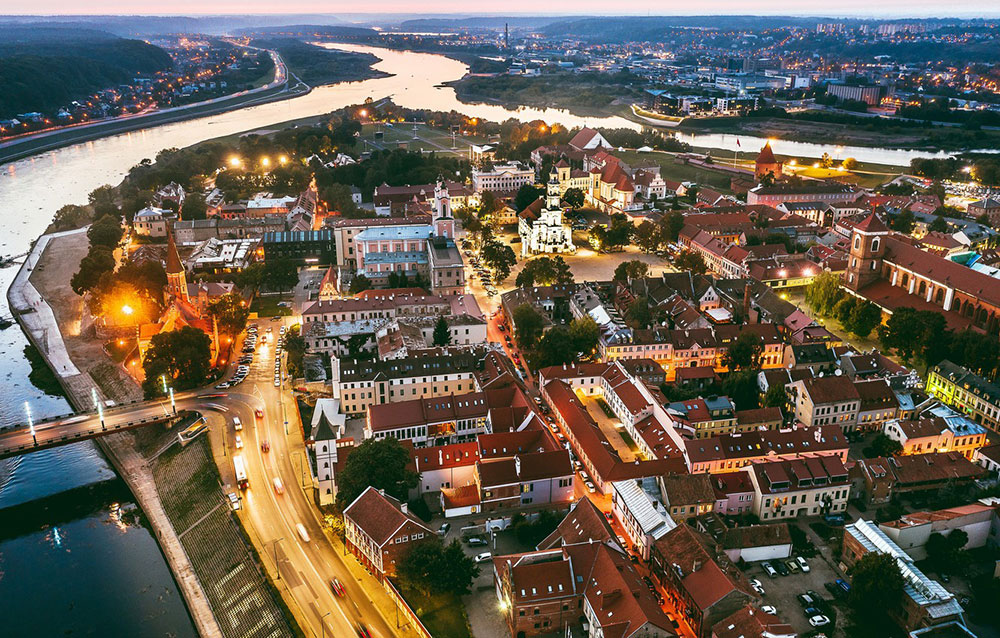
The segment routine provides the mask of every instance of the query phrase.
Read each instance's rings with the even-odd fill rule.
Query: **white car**
[[[773,615],[777,615],[777,610],[774,606],[770,605],[764,605],[759,608],[764,612]]]
[[[802,572],[806,573],[810,572],[810,568],[807,562],[803,557],[800,556],[795,558],[795,560],[798,564]]]
[[[751,587],[761,596],[765,595],[765,591],[761,583],[761,581],[755,578],[749,580]]]
[[[826,625],[830,623],[830,619],[824,615],[816,615],[809,618],[809,622],[812,627],[821,627]]]
[[[235,445],[236,449],[242,449],[243,447],[243,443],[242,439],[240,435],[236,435],[235,438]]]
[[[474,563],[481,563],[489,561],[492,557],[492,554],[489,552],[484,552],[479,554],[474,557]]]

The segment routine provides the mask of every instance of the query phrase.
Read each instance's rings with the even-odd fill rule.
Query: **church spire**
[[[188,302],[188,292],[186,278],[186,272],[180,259],[176,246],[173,233],[172,228],[168,228],[167,235],[167,249],[165,270],[167,278],[167,292],[168,296],[183,300]]]

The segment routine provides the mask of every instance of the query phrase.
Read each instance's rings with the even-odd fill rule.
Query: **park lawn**
[[[272,296],[258,296],[254,298],[249,310],[251,314],[256,313],[258,317],[289,316],[292,314],[291,308],[277,305],[280,301],[290,305],[292,301],[291,296],[279,295]]]
[[[666,180],[671,180],[681,182],[692,182],[702,185],[706,185],[727,194],[732,192],[730,188],[730,176],[725,174],[690,165],[676,163],[673,154],[661,153],[641,153],[634,151],[618,151],[613,153],[629,165],[641,162],[654,162],[660,165],[662,177]]]
[[[431,635],[446,638],[471,638],[471,632],[467,614],[464,606],[460,598],[452,594],[437,594],[426,596],[418,591],[402,587],[401,592],[409,605],[416,613]]]

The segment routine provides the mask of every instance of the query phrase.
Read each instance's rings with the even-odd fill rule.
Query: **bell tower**
[[[889,233],[889,229],[873,211],[868,217],[854,227],[852,233],[848,265],[846,272],[846,286],[852,290],[857,291],[880,278],[882,262],[885,250],[885,240]]]
[[[166,290],[168,298],[176,298],[184,301],[188,301],[188,292],[186,278],[186,272],[180,260],[171,227],[167,234],[168,244],[167,242],[166,263],[165,269],[167,280],[167,285]]]
[[[454,238],[454,221],[449,191],[443,177],[439,176],[434,192],[434,204],[433,223],[435,235],[439,237]]]

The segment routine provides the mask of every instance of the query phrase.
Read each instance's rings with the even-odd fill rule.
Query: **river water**
[[[158,548],[146,528],[120,520],[118,505],[128,509],[131,496],[91,443],[83,443],[0,462],[0,617],[5,619],[4,635],[193,636],[193,627]],[[23,254],[48,225],[56,209],[67,203],[85,203],[88,192],[103,184],[120,182],[130,167],[166,148],[187,146],[207,139],[271,126],[289,120],[322,114],[372,98],[390,97],[403,107],[459,111],[469,116],[499,121],[512,117],[566,125],[639,128],[639,124],[620,117],[585,118],[557,109],[524,108],[512,110],[496,105],[462,104],[444,83],[464,76],[467,66],[443,56],[350,45],[324,45],[341,50],[372,53],[381,59],[374,67],[391,76],[318,88],[306,96],[82,143],[0,166],[0,254]],[[23,422],[26,400],[37,418],[70,411],[65,399],[46,395],[28,382],[30,367],[22,354],[26,339],[15,327],[0,333],[0,424]],[[934,154],[889,149],[843,147],[839,152],[862,161],[904,165],[912,158]],[[825,146],[772,140],[776,153],[819,157]],[[736,135],[681,136],[694,145],[736,150]],[[15,268],[0,270],[0,288],[7,290],[15,273]],[[741,135],[740,147],[751,151],[765,140]],[[0,315],[9,316],[5,295],[0,302]]]

